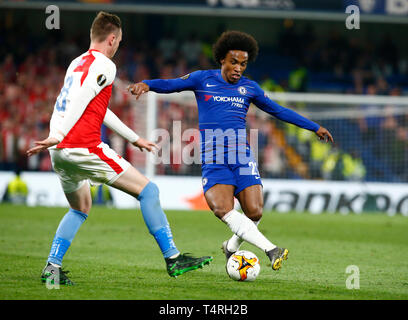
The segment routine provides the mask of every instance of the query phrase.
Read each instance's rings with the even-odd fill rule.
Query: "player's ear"
[[[114,42],[116,38],[116,35],[113,33],[111,33],[108,37],[108,42],[110,46],[113,46]]]

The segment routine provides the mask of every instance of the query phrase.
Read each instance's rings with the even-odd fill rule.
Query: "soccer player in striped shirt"
[[[42,281],[69,285],[73,283],[61,268],[63,258],[81,225],[87,219],[92,203],[89,181],[97,184],[104,183],[130,194],[139,200],[144,221],[157,242],[165,259],[169,276],[176,276],[203,266],[213,259],[208,256],[197,258],[180,253],[175,244],[169,224],[160,204],[158,187],[107,145],[101,141],[101,126],[104,124],[141,150],[151,152],[157,145],[140,137],[123,123],[108,107],[117,66],[110,60],[116,52],[122,37],[121,21],[118,16],[100,11],[94,20],[91,29],[91,42],[89,50],[71,62],[66,73],[64,85],[56,102],[50,124],[50,133],[47,139],[36,142],[36,146],[26,152],[30,156],[49,148],[54,171],[58,174],[65,194],[71,208],[61,221],[54,237],[47,263],[41,275]]]
[[[167,79],[146,80],[129,86],[128,90],[138,98],[141,94],[151,91],[159,93],[169,93],[189,90],[194,92],[198,106],[199,128],[201,135],[202,180],[205,198],[210,208],[217,217],[227,224],[234,236],[223,243],[222,247],[227,259],[238,250],[243,241],[247,241],[264,251],[271,261],[273,271],[281,268],[282,261],[287,259],[288,249],[278,247],[266,238],[257,227],[262,216],[263,206],[262,184],[255,160],[246,138],[246,114],[251,103],[276,118],[314,132],[319,139],[333,142],[333,138],[328,130],[289,109],[283,107],[269,99],[257,83],[243,76],[248,63],[255,60],[258,53],[258,44],[252,36],[238,31],[229,31],[222,34],[213,47],[214,60],[222,67],[215,70],[199,70],[177,79]],[[244,214],[234,209],[234,196],[238,199]]]

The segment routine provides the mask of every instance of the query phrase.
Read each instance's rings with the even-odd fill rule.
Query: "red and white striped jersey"
[[[56,148],[85,148],[94,147],[101,143],[101,127],[103,123],[111,95],[113,82],[116,75],[116,66],[111,60],[99,51],[92,49],[73,60],[67,70],[64,81],[63,87],[56,101],[50,124],[50,137],[56,137],[60,142]]]

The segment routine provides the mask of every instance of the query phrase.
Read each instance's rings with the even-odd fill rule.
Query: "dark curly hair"
[[[213,46],[213,55],[214,59],[217,63],[221,64],[221,60],[224,59],[227,54],[230,50],[237,50],[244,51],[248,53],[248,62],[256,61],[255,60],[258,54],[259,49],[257,41],[250,35],[246,33],[238,31],[224,31]]]

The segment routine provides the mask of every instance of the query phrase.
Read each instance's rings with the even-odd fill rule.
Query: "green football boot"
[[[165,259],[167,267],[167,271],[170,276],[175,277],[189,271],[195,270],[201,268],[205,265],[209,264],[214,258],[210,256],[205,256],[197,258],[193,257],[188,254],[181,254],[174,259],[168,258]]]

